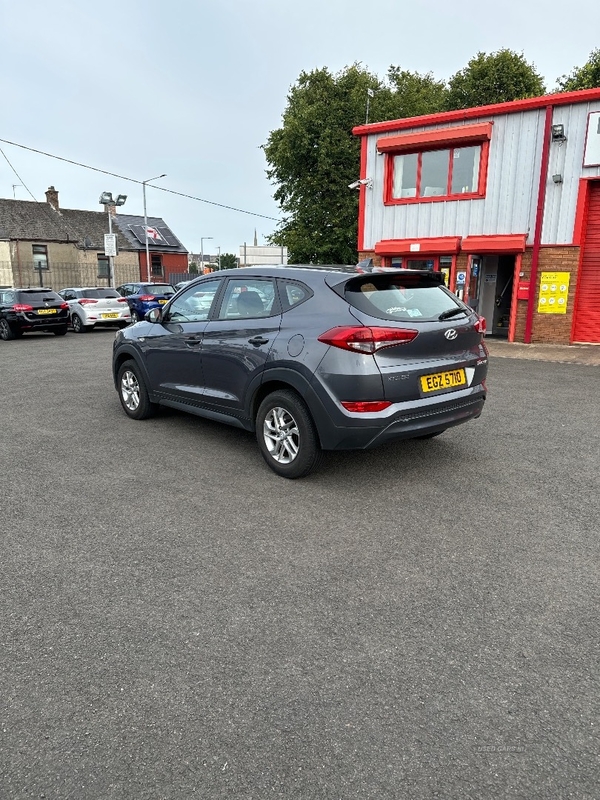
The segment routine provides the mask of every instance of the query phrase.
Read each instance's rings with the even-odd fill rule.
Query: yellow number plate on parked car
[[[167,302],[167,300],[165,299],[161,299],[157,302],[159,302],[159,304],[166,304]]]
[[[460,369],[427,375],[420,378],[422,391],[425,393],[447,389],[451,389],[466,385],[466,377],[464,369]]]
[[[41,315],[42,314],[53,314],[57,313],[56,309],[52,308],[45,308],[43,309],[38,309],[37,313]]]
[[[119,314],[117,313],[103,313],[102,315],[101,313],[101,318],[106,319],[118,318]]]

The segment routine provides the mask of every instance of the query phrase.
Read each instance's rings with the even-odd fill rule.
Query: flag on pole
[[[154,241],[165,241],[161,235],[156,228],[152,227],[146,227],[146,234],[148,238]]]

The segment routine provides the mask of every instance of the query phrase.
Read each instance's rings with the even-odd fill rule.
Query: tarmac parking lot
[[[215,799],[410,798],[597,798],[600,673],[598,642],[598,476],[600,469],[600,368],[594,365],[491,355],[488,400],[482,417],[430,441],[407,442],[364,453],[329,454],[318,473],[300,482],[278,478],[264,464],[251,434],[169,410],[146,422],[132,422],[122,411],[112,383],[110,360],[114,331],[100,330],[84,335],[32,335],[0,344],[0,535],[2,558],[0,681],[0,798]]]

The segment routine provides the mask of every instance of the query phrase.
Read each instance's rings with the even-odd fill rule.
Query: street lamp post
[[[146,184],[151,181],[166,177],[166,173],[142,182],[143,188],[143,200],[144,222],[145,249],[146,255],[146,261],[147,279],[150,284],[151,281],[151,272],[149,256],[148,224],[147,220],[146,201]]]
[[[201,237],[201,266],[202,274],[204,271],[204,260],[203,241],[205,240],[212,239],[215,237],[209,236],[205,237]]]
[[[99,202],[102,206],[103,204],[107,210],[108,216],[109,235],[112,237],[112,217],[113,209],[118,206],[122,206],[125,202],[128,196],[120,194],[114,200],[111,192],[103,192],[100,197]],[[113,288],[115,284],[114,275],[114,255],[112,253],[108,255],[109,261],[109,285]],[[113,252],[117,252],[115,247]]]
[[[221,269],[221,248],[219,245],[217,248],[218,254],[217,267],[220,272]]]

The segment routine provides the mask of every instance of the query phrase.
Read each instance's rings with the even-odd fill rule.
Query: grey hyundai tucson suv
[[[378,274],[326,269],[283,267],[250,267],[200,277],[181,289],[163,308],[150,309],[144,320],[117,333],[113,353],[113,378],[125,413],[135,420],[149,418],[162,404],[254,432],[266,463],[280,476],[299,479],[317,467],[323,450],[367,449],[395,439],[428,439],[480,415],[485,401],[488,354],[483,341],[486,321],[444,287],[442,273],[404,270]]]

